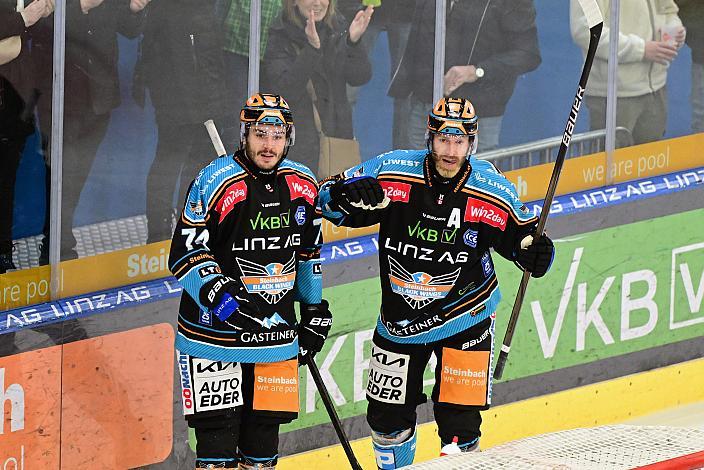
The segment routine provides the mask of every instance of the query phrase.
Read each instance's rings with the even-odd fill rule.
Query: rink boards
[[[483,415],[481,447],[485,449],[518,439],[550,432],[624,422],[634,417],[685,404],[704,401],[704,359],[699,359],[558,392],[552,393],[494,407]],[[341,447],[338,445],[309,451],[284,458],[277,467],[281,470],[347,468],[347,459]],[[415,463],[438,458],[440,445],[435,422],[429,422],[418,426],[418,440]],[[371,440],[367,437],[351,442],[354,452],[363,468],[375,469]],[[678,393],[663,393],[663,384]]]
[[[485,414],[483,446],[489,446],[525,435],[573,427],[615,422],[672,405],[702,400],[702,366],[704,323],[704,208],[704,170],[696,169],[559,197],[547,229],[558,247],[553,269],[545,278],[531,282],[503,380],[494,386],[494,408]],[[180,391],[172,347],[173,327],[180,289],[172,279],[144,281],[119,289],[85,295],[50,304],[0,313],[0,324],[17,332],[18,355],[0,358],[0,391],[5,399],[5,419],[0,438],[0,463],[23,460],[57,468],[59,455],[64,466],[82,461],[117,469],[136,466],[152,468],[192,468],[192,455],[185,444],[186,430],[180,415]],[[326,247],[326,293],[336,318],[332,334],[317,360],[351,439],[367,437],[364,394],[370,340],[380,297],[373,234],[351,240],[341,240]],[[336,438],[309,375],[302,369],[300,384],[300,419],[285,428],[281,440],[282,454],[299,453],[335,444]],[[504,299],[497,313],[497,337],[501,340],[520,275],[512,264],[496,257],[496,266]],[[310,452],[283,461],[280,468],[344,468],[344,456],[338,447]],[[434,458],[438,450],[429,404],[421,406],[418,459]],[[77,324],[87,331],[89,339],[53,347],[56,337],[66,338]],[[368,438],[354,444],[366,468],[372,464]],[[426,391],[432,386],[432,374],[427,370]]]
[[[58,297],[62,298],[154,280],[170,276],[167,265],[169,242],[162,242],[133,247],[61,263],[59,269]],[[661,176],[704,166],[704,153],[698,151],[704,144],[704,133],[680,137],[616,150],[610,167],[613,177],[612,184]],[[49,268],[43,267],[9,273],[0,277],[0,306],[7,308],[16,308],[49,300]],[[557,196],[592,190],[607,184],[607,155],[603,152],[566,160],[557,190]],[[527,202],[542,199],[552,171],[552,164],[542,164],[507,172],[506,177],[513,182],[522,200]],[[353,229],[337,227],[325,221],[323,225],[324,239],[328,244],[366,236],[376,232],[376,227]],[[585,201],[577,200],[577,206],[598,205],[605,202],[613,203],[609,193],[601,195],[595,192]],[[680,183],[685,186],[696,184],[701,175],[696,175]],[[626,199],[631,200],[634,190]],[[338,257],[345,254],[337,250]],[[681,184],[674,180],[674,186]]]

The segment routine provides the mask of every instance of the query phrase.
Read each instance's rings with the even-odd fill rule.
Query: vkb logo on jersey
[[[464,238],[464,243],[472,248],[476,248],[477,244],[478,231],[472,230],[473,229],[469,229],[464,233],[463,240]]]
[[[298,206],[294,217],[298,225],[300,226],[304,224],[306,220],[306,211],[304,206]]]

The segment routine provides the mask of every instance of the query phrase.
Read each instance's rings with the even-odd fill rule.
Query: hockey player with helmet
[[[306,166],[284,159],[295,134],[291,112],[285,100],[277,95],[258,93],[249,98],[241,112],[240,148],[233,154],[217,158],[201,171],[191,185],[172,240],[169,267],[184,288],[179,311],[176,345],[181,381],[184,414],[197,439],[196,468],[274,469],[277,461],[279,425],[295,419],[298,411],[298,357],[319,352],[333,322],[326,301],[322,299],[322,282],[319,256],[321,241],[318,187],[313,173]],[[300,301],[301,319],[297,322],[293,301]]]
[[[357,227],[379,223],[379,259],[382,290],[381,309],[373,339],[366,394],[368,401],[367,419],[372,431],[372,440],[378,467],[382,469],[398,468],[412,463],[416,444],[416,407],[427,399],[423,392],[423,373],[433,352],[437,359],[432,397],[439,435],[444,445],[456,440],[463,452],[478,449],[481,419],[480,411],[488,409],[490,402],[495,313],[500,297],[490,249],[540,278],[549,270],[554,253],[553,242],[545,235],[535,236],[537,220],[520,201],[514,187],[491,162],[476,159],[478,120],[471,102],[462,98],[442,98],[429,113],[427,127],[427,151],[397,150],[381,155],[324,181],[320,189],[320,201],[324,217],[338,225]]]

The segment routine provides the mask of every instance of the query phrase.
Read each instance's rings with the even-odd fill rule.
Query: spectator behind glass
[[[249,25],[251,0],[232,0],[226,10],[224,29],[225,39],[224,45],[227,76],[226,85],[230,93],[229,102],[236,106],[246,101],[248,97],[249,38],[250,30]],[[270,25],[281,12],[281,0],[261,0],[260,48],[261,60],[266,58],[262,56],[266,50]]]
[[[222,28],[222,21],[215,17],[216,0],[155,0],[148,3],[140,56],[135,73],[135,98],[138,103],[144,103],[144,88],[148,89],[155,113],[158,136],[156,154],[148,174],[146,210],[148,225],[147,243],[170,239],[172,235],[172,217],[174,213],[174,190],[178,191],[177,205],[183,203],[190,178],[215,157],[214,151],[203,122],[212,118],[218,126],[227,149],[234,152],[232,131],[236,119],[234,111],[226,118],[227,108]]]
[[[532,0],[449,0],[447,4],[444,91],[444,96],[464,97],[470,99],[480,113],[481,126],[478,152],[488,151],[498,147],[502,121],[506,106],[513,93],[516,81],[520,75],[536,69],[541,61],[535,20],[536,14]],[[432,109],[435,20],[435,2],[417,0],[409,40],[398,70],[390,86],[389,95],[396,98],[410,97],[408,128],[409,149],[426,149],[425,132],[425,118],[428,109]]]
[[[61,212],[61,260],[77,258],[76,241],[72,231],[74,213],[100,144],[105,136],[112,111],[120,105],[120,91],[118,75],[118,33],[131,38],[138,34],[141,15],[131,12],[128,0],[66,0],[66,33],[64,89],[62,205]],[[32,35],[32,51],[41,94],[38,106],[46,161],[50,162],[49,147],[52,118],[53,16],[35,25]],[[40,264],[48,263],[50,224],[60,221],[50,221],[49,198],[50,171],[47,166],[47,205],[43,240],[40,249]]]
[[[631,135],[633,144],[640,144],[661,139],[665,135],[667,116],[667,96],[666,91],[667,69],[684,43],[685,31],[677,14],[678,9],[673,0],[630,0],[621,3],[618,45],[617,126],[627,128]],[[589,110],[591,130],[604,129],[606,124],[606,104],[610,32],[609,27],[610,0],[596,0],[604,16],[604,26],[588,83],[585,101]],[[577,0],[570,0],[570,25],[573,39],[585,52],[589,42],[589,29],[583,12]],[[675,31],[672,40],[662,40],[662,28],[671,26]],[[617,134],[617,147],[622,147],[630,144],[629,139]]]
[[[691,78],[692,82],[691,89],[692,123],[692,129],[694,133],[704,132],[704,3],[700,0],[676,0],[680,9],[679,15],[687,31],[686,38],[686,43],[691,49],[692,59]]]
[[[0,49],[0,84],[0,274],[4,274],[7,270],[16,269],[12,259],[12,233],[14,193],[16,174],[27,137],[34,133],[33,109],[37,98],[28,41],[31,27],[41,19],[51,14],[54,7],[53,0],[36,0],[28,4],[21,12],[17,11],[18,3],[14,0],[0,0],[0,41],[17,36],[19,41],[19,54],[7,62],[15,54],[7,41],[3,44],[6,49]]]
[[[369,56],[380,33],[386,30],[390,57],[390,80],[397,69],[408,40],[414,8],[415,0],[380,0],[380,5],[375,8],[375,12],[365,33],[360,42]],[[407,148],[405,132],[407,127],[408,99],[394,99],[392,142],[392,148]],[[358,10],[363,7],[362,0],[338,0],[338,10],[347,18],[354,18]],[[348,87],[348,97],[353,108],[356,104],[357,95],[360,87]]]
[[[327,0],[284,0],[282,15],[271,25],[265,59],[262,65],[263,83],[262,89],[285,96],[291,108],[295,110],[296,129],[295,144],[290,149],[288,157],[317,170],[320,150],[319,137],[314,121],[313,96],[317,99],[315,105],[320,117],[323,132],[329,137],[353,138],[352,114],[346,91],[346,85],[361,86],[371,79],[371,66],[364,49],[359,42],[369,23],[373,12],[372,6],[358,13],[350,24],[335,11],[334,3]]]

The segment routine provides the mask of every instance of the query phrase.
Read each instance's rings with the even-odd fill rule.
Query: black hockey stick
[[[579,110],[581,106],[589,75],[601,34],[603,23],[603,17],[595,0],[578,0],[586,17],[590,32],[590,39],[584,65],[577,90],[567,121],[563,136],[540,215],[536,231],[536,237],[543,234],[567,151],[575,126]],[[493,378],[501,379],[506,362],[515,329],[526,292],[531,273],[524,270],[519,288],[516,297],[494,373]]]
[[[310,371],[334,428],[341,443],[351,466],[352,470],[363,470],[356,458],[337,414],[331,398],[325,385],[315,362],[311,355],[309,354],[305,355],[307,365]]]

